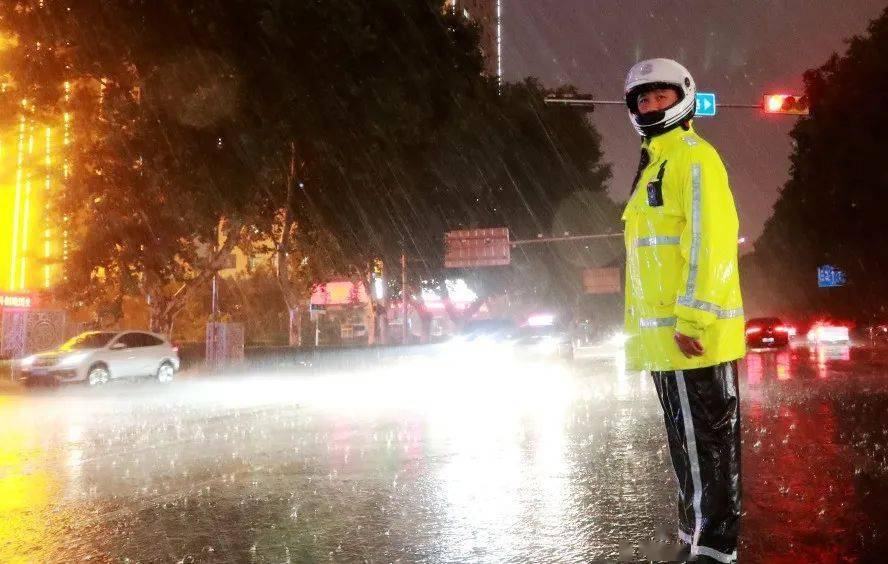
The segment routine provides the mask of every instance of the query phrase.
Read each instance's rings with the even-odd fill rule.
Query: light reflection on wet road
[[[673,532],[674,488],[656,395],[647,376],[621,371],[611,359],[580,359],[572,365],[516,362],[503,358],[419,358],[405,359],[386,368],[322,374],[259,374],[184,378],[170,386],[123,383],[96,390],[69,388],[0,394],[0,561],[72,561],[76,560],[249,561],[577,561],[643,558],[658,529]],[[741,378],[744,422],[744,508],[742,562],[879,560],[888,541],[888,517],[879,508],[888,501],[888,373],[885,354],[863,349],[797,350],[749,355]]]

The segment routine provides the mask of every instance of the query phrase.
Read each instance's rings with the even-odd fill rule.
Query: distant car
[[[180,366],[178,351],[161,335],[140,331],[93,331],[83,333],[71,339],[56,349],[27,357],[21,361],[20,370],[24,384],[85,382],[92,386],[104,385],[114,379],[152,376],[162,383],[171,382]]]
[[[472,320],[466,323],[458,333],[454,336],[453,341],[460,343],[502,343],[510,341],[514,336],[518,328],[516,323],[510,319],[506,318],[492,318],[494,319]]]
[[[866,332],[872,344],[888,344],[888,323],[879,323],[868,327]]]
[[[790,345],[790,338],[795,335],[796,331],[794,327],[785,323],[781,319],[774,317],[768,317],[766,318],[754,318],[747,321],[746,326],[746,342],[748,347],[753,348],[781,348]]]
[[[574,360],[574,350],[573,341],[569,332],[553,324],[546,325],[526,325],[518,329],[513,341],[516,354],[526,357],[543,358],[555,358],[565,360]]]
[[[817,322],[812,325],[807,334],[807,340],[813,344],[845,344],[850,343],[850,328],[846,325],[830,322]]]

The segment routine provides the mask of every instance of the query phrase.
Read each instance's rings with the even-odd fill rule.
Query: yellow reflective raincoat
[[[645,141],[644,146],[651,158],[641,173],[624,211],[626,253],[626,347],[627,367],[632,370],[681,370],[711,366],[740,358],[745,354],[744,322],[738,272],[738,219],[725,168],[715,149],[692,130],[679,127]],[[698,339],[704,350],[703,356],[686,358],[673,340],[676,332]]]

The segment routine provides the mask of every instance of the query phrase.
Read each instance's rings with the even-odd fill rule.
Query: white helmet
[[[693,117],[696,110],[696,85],[688,70],[674,60],[662,58],[639,61],[630,70],[626,79],[624,91],[626,101],[630,114],[630,120],[640,135],[647,137],[655,136],[670,130]],[[678,94],[678,101],[667,109],[640,115],[638,111],[637,99],[640,94],[657,88],[674,88]]]

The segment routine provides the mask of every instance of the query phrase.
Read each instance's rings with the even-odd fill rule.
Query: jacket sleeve
[[[681,253],[684,260],[675,309],[676,323],[676,332],[699,339],[706,327],[716,321],[724,310],[732,276],[735,268],[738,249],[738,219],[725,168],[717,154],[711,147],[701,147],[691,153],[689,174],[683,183],[682,200],[686,222],[680,238]]]

